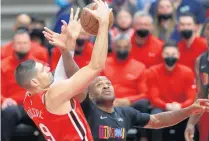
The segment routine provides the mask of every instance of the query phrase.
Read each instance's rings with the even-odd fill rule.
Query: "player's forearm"
[[[194,115],[190,116],[189,120],[187,124],[188,125],[193,125],[194,126],[199,120],[202,115],[203,114],[198,114],[200,115]]]
[[[159,114],[151,115],[151,118],[147,126],[146,127],[146,128],[150,128],[157,129],[166,127],[170,126],[175,125],[182,121],[191,115],[191,113],[192,113],[190,108],[184,108],[186,109],[182,109],[177,111],[172,111],[160,113]]]
[[[108,23],[104,23],[106,24],[100,24],[99,30],[97,36],[94,47],[92,54],[90,63],[89,64],[90,67],[96,70],[102,70],[104,68],[106,60],[108,48]]]
[[[65,51],[61,51],[62,56],[63,60],[63,61],[65,72],[68,78],[69,78],[76,73],[79,69],[78,65],[76,63],[73,58],[74,54],[74,50],[72,50],[71,49],[70,54],[68,50],[63,50]],[[75,43],[76,45],[75,41],[71,41],[71,40],[67,42],[67,48],[75,48]]]

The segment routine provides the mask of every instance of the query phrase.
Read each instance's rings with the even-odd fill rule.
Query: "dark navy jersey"
[[[99,109],[92,101],[87,98],[81,104],[84,114],[90,126],[94,140],[95,141],[125,141],[127,132],[130,128],[134,126],[138,126],[142,127],[146,125],[149,121],[150,119],[150,115],[148,114],[144,114],[130,107],[115,107],[113,113],[107,113]]]

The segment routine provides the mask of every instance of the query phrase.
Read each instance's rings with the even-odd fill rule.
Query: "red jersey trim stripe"
[[[82,135],[82,131],[81,130],[83,129],[79,129],[78,125],[76,123],[70,113],[68,113],[68,115],[71,121],[77,132],[81,139],[81,141],[88,141],[87,137],[86,139],[86,135],[84,132],[84,135]],[[77,121],[79,121],[81,120],[76,118]],[[85,128],[82,130],[85,132]],[[75,114],[74,116],[76,117]],[[80,126],[82,127],[81,124]],[[74,114],[74,113],[73,112],[73,114]]]

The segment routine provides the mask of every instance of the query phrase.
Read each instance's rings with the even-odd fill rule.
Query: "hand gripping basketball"
[[[99,25],[104,24],[108,24],[109,26],[109,30],[112,26],[114,21],[114,17],[112,11],[112,9],[109,9],[108,5],[101,0],[94,0],[94,3],[92,3],[86,6],[81,13],[80,19],[82,27],[85,31],[93,35],[97,35],[99,27]]]

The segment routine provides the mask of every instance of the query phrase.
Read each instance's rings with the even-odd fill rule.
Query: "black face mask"
[[[167,66],[171,67],[176,63],[178,59],[174,57],[168,57],[164,58],[164,60]]]
[[[74,50],[75,55],[81,55],[82,53],[82,51],[75,50],[75,52]]]
[[[148,36],[149,32],[149,30],[145,29],[140,29],[136,31],[136,34],[141,37],[143,38]]]
[[[15,52],[15,53],[17,56],[19,60],[21,60],[25,58],[28,53]]]
[[[129,53],[127,50],[122,50],[124,51],[117,51],[116,54],[118,59],[120,60],[124,60],[128,57]]]
[[[159,22],[161,22],[163,19],[164,21],[167,20],[174,18],[173,17],[172,13],[170,14],[159,14],[158,17]]]
[[[76,41],[76,45],[79,46],[83,46],[85,44],[85,40],[83,39],[77,39]]]
[[[191,30],[182,30],[180,33],[182,37],[186,39],[190,39],[193,33],[193,31]]]

